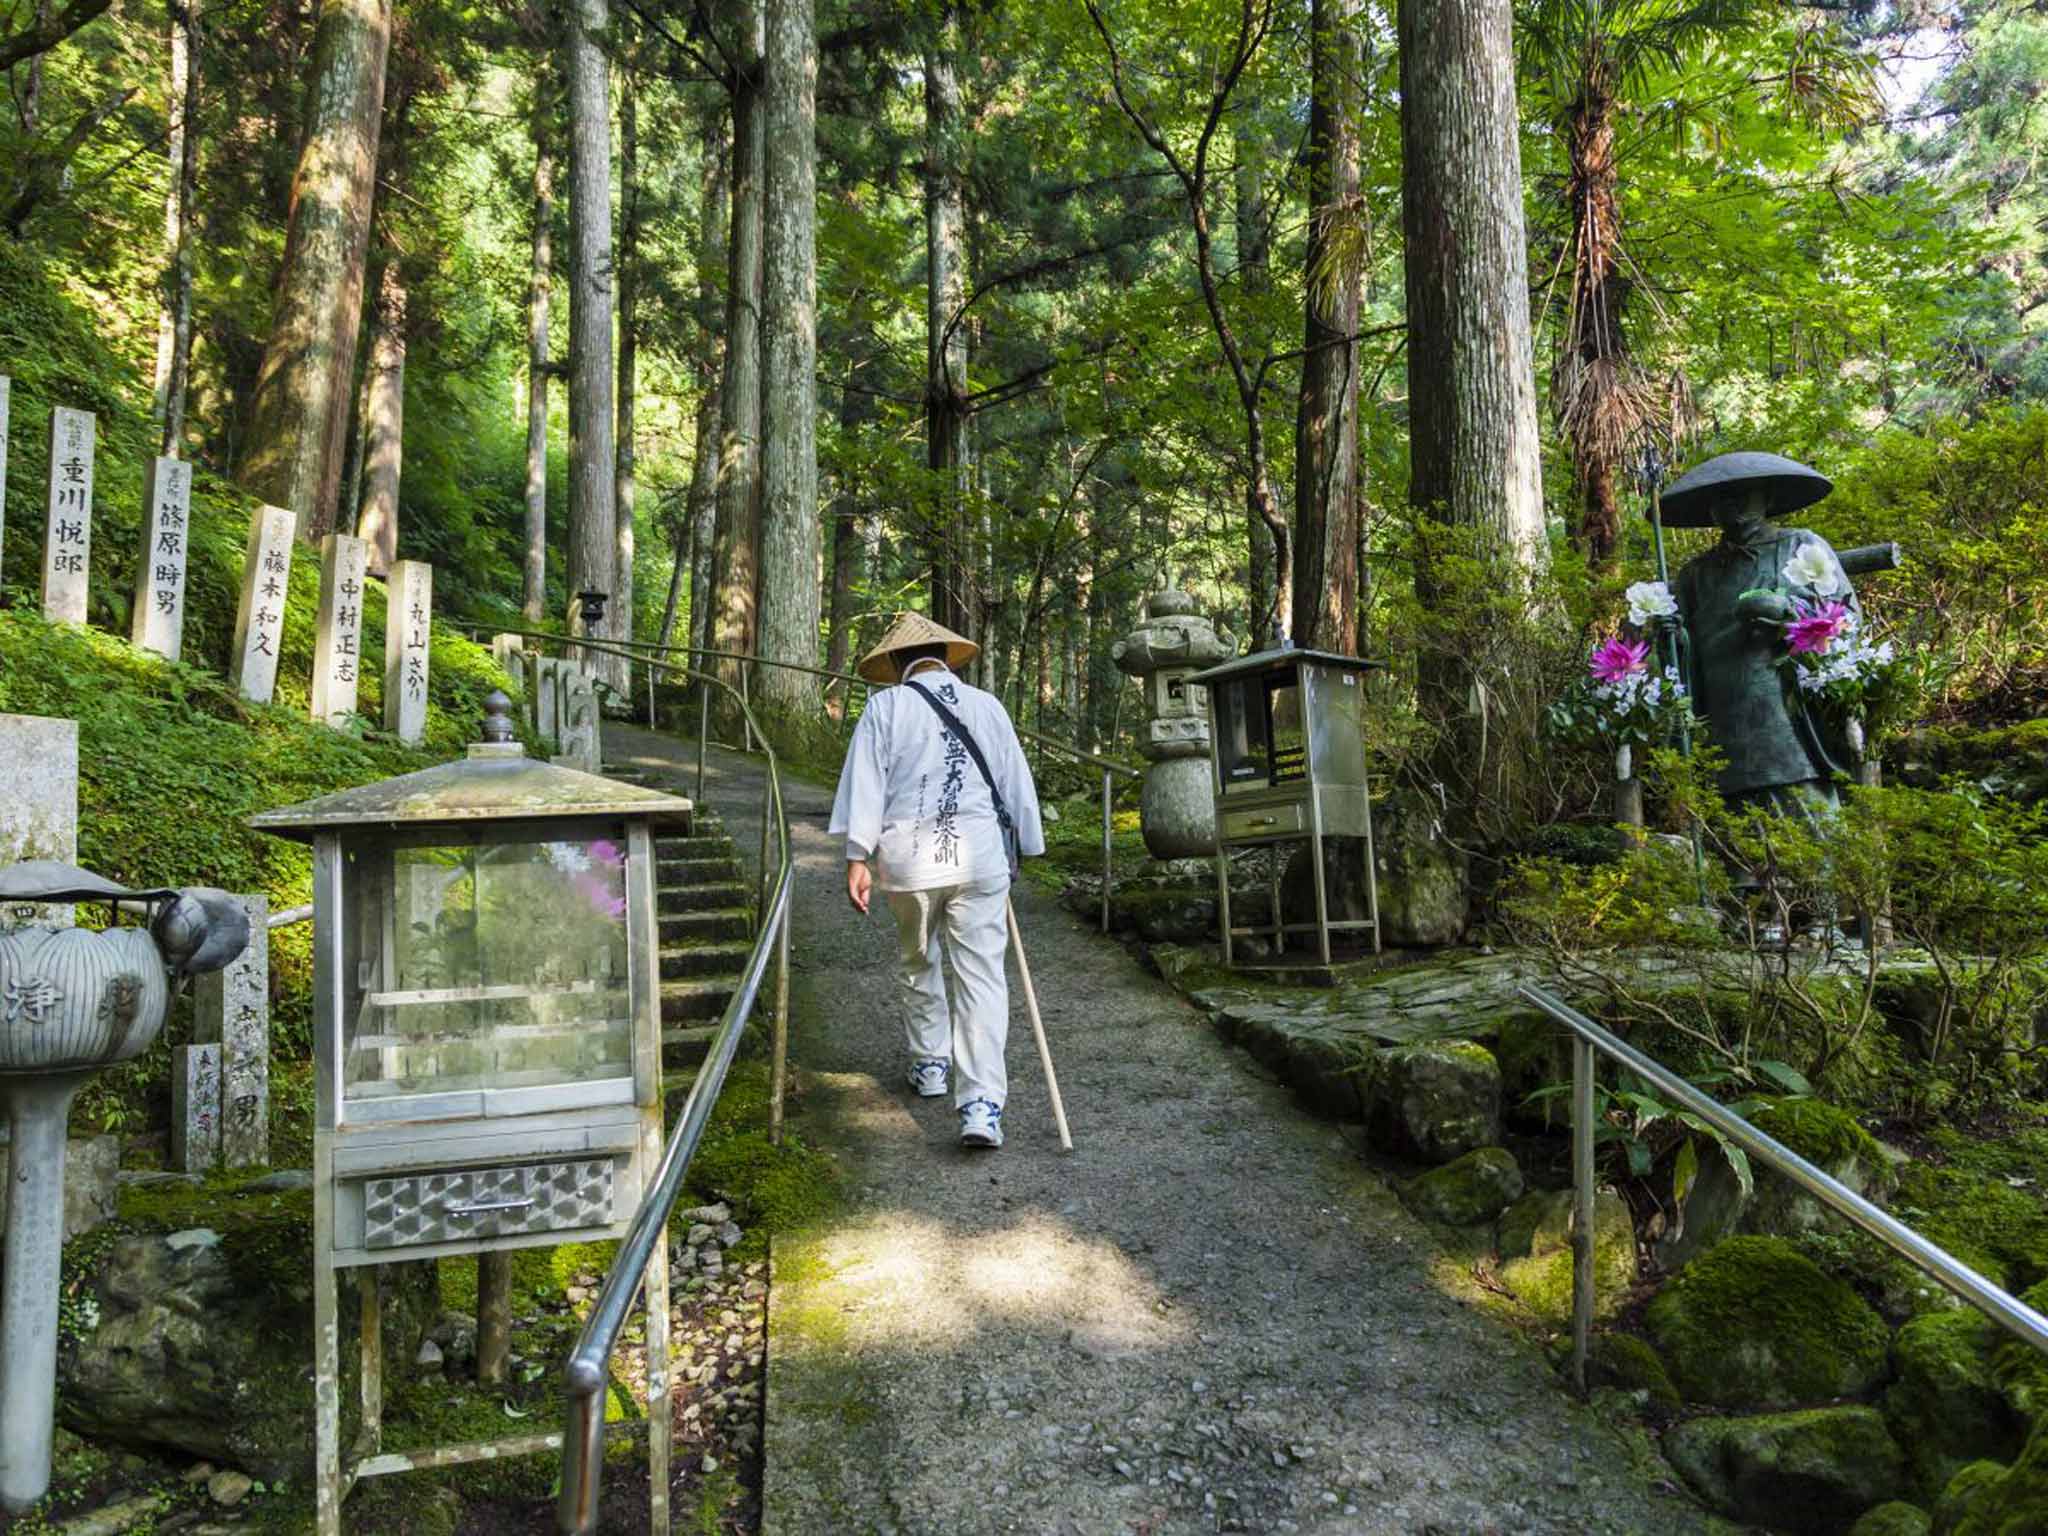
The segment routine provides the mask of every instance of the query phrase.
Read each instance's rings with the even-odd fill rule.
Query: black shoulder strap
[[[903,685],[924,699],[946,725],[960,740],[979,770],[989,789],[998,819],[1007,821],[1008,813],[987,762],[975,740],[956,715],[936,696],[921,686],[906,679]]]

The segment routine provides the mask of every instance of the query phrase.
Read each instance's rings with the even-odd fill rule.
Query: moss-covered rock
[[[1991,1351],[1994,1341],[1991,1323],[1971,1310],[1930,1312],[1905,1323],[1891,1344],[1895,1380],[1884,1397],[1884,1412],[1898,1442],[1906,1448],[1920,1485],[1930,1492],[1938,1492],[1967,1462],[1988,1456],[2004,1460],[2018,1454],[2023,1436],[2024,1421],[2010,1408],[1992,1373]]]
[[[1680,1407],[1680,1396],[1655,1348],[1633,1334],[1611,1333],[1596,1336],[1591,1343],[1587,1365],[1588,1385],[1609,1387],[1619,1391],[1643,1393],[1646,1406],[1664,1413]]]
[[[1915,1505],[1895,1499],[1867,1510],[1850,1530],[1850,1536],[1929,1536],[1932,1526],[1930,1514]]]
[[[1857,1193],[1879,1202],[1891,1195],[1897,1176],[1879,1144],[1847,1111],[1812,1097],[1770,1099],[1752,1110],[1751,1119],[1757,1127]],[[1838,1221],[1816,1198],[1789,1179],[1764,1167],[1757,1169],[1755,1195],[1742,1220],[1742,1230],[1790,1236]]]
[[[1367,1118],[1374,1140],[1388,1150],[1436,1163],[1448,1162],[1473,1150],[1498,1143],[1500,1130],[1501,1076],[1495,1058],[1485,1046],[1467,1040],[1449,1040],[1388,1048],[1378,1053],[1368,1088]]]
[[[1877,1411],[1858,1405],[1743,1418],[1702,1418],[1675,1426],[1665,1437],[1665,1453],[1684,1478],[1709,1505],[1725,1515],[1783,1531],[1832,1536],[1847,1532],[1865,1511],[1905,1493],[1908,1479],[1904,1458]]]
[[[1506,1289],[1545,1322],[1560,1326],[1571,1317],[1573,1281],[1571,1238],[1572,1197],[1569,1191],[1529,1193],[1511,1207],[1501,1218],[1501,1280]],[[1600,1190],[1596,1196],[1594,1218],[1595,1318],[1609,1318],[1619,1311],[1638,1275],[1632,1218],[1626,1205],[1613,1190]]]
[[[1993,1485],[2002,1479],[2007,1469],[2005,1465],[1988,1459],[1981,1459],[1968,1464],[1955,1473],[1941,1493],[1931,1513],[1936,1536],[1951,1536],[1978,1508]]]
[[[1980,1472],[1985,1463],[1971,1463],[1952,1481],[1937,1512],[1936,1530],[1944,1536],[2044,1536],[2048,1531],[2048,1419],[2036,1424],[2017,1462],[1990,1475]],[[1957,1499],[1958,1483],[1968,1478]],[[1944,1517],[1952,1517],[1953,1524],[1943,1524]]]
[[[1782,1238],[1744,1236],[1728,1239],[1698,1258],[1653,1299],[1644,1319],[1687,1400],[1721,1406],[1781,1406],[1860,1393],[1884,1378],[1889,1334],[1878,1315],[1845,1283],[1826,1274]]]
[[[67,1252],[67,1324],[60,1339],[58,1414],[67,1426],[96,1438],[143,1446],[170,1447],[239,1467],[265,1480],[304,1478],[311,1467],[313,1330],[311,1192],[249,1194],[219,1183],[123,1193],[121,1226],[103,1228]],[[411,1373],[418,1344],[440,1309],[431,1263],[383,1267],[385,1380],[393,1385]],[[342,1375],[352,1384],[358,1357],[354,1272],[342,1276],[339,1307]],[[353,1402],[353,1386],[344,1384],[342,1400]]]
[[[1401,1185],[1398,1192],[1409,1209],[1422,1219],[1462,1228],[1489,1221],[1522,1195],[1524,1180],[1513,1154],[1500,1147],[1483,1147]]]
[[[1411,791],[1397,791],[1384,805],[1374,808],[1376,872],[1380,931],[1389,944],[1408,946],[1437,946],[1455,943],[1465,931],[1470,899],[1470,873],[1466,855],[1445,835],[1435,806],[1426,798]]]
[[[1892,1211],[1928,1238],[2003,1287],[2015,1292],[2048,1278],[2048,1209],[2038,1191],[2048,1187],[2048,1132],[2033,1129],[1994,1143],[1978,1142],[1953,1131],[1936,1131],[1931,1138],[1942,1161],[1917,1161],[1901,1168]]]

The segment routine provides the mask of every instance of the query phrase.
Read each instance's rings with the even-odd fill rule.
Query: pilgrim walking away
[[[898,980],[905,1016],[909,1084],[921,1097],[940,1097],[952,1086],[963,1146],[1000,1147],[1009,1009],[1006,964],[1008,892],[1018,857],[1044,853],[1037,793],[1014,728],[1000,701],[957,675],[980,652],[976,644],[915,613],[903,613],[858,665],[860,676],[884,687],[866,704],[842,768],[829,832],[846,838],[848,899],[865,914],[873,890],[881,890],[899,929]]]

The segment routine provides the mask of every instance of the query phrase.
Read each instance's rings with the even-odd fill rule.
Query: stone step
[[[678,884],[663,883],[657,891],[657,913],[660,918],[667,918],[686,913],[748,906],[753,894],[752,888],[734,879]]]
[[[687,837],[663,837],[655,840],[655,853],[661,862],[685,861],[712,858],[737,858],[737,851],[731,840],[721,833],[713,834],[700,832]]]
[[[753,931],[752,912],[742,904],[726,907],[708,908],[662,915],[658,918],[660,936],[664,947],[676,943],[718,943],[724,941],[744,941],[751,938]]]
[[[659,957],[663,981],[721,977],[735,983],[752,949],[751,942],[664,946]]]
[[[710,856],[693,856],[675,859],[658,858],[657,883],[663,887],[720,882],[735,882],[744,878],[737,858],[730,851]]]
[[[661,1016],[664,1027],[718,1019],[736,990],[734,978],[664,980],[660,986]]]
[[[662,1035],[662,1055],[664,1072],[689,1071],[702,1063],[717,1032],[717,1023],[696,1026],[665,1028]],[[665,1077],[664,1087],[672,1090],[674,1083]]]

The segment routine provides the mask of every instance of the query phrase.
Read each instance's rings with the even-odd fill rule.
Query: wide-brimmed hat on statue
[[[918,613],[906,611],[898,614],[890,627],[872,649],[862,657],[856,668],[858,675],[870,683],[887,685],[899,682],[898,669],[892,653],[902,650],[942,644],[946,647],[945,662],[948,667],[957,670],[971,663],[981,652],[977,644]]]
[[[1822,473],[1789,458],[1768,452],[1747,451],[1722,454],[1694,467],[1665,489],[1661,498],[1661,517],[1667,527],[1696,528],[1713,526],[1713,508],[1727,496],[1757,489],[1764,491],[1768,516],[1780,517],[1821,500],[1832,491],[1832,481]]]

